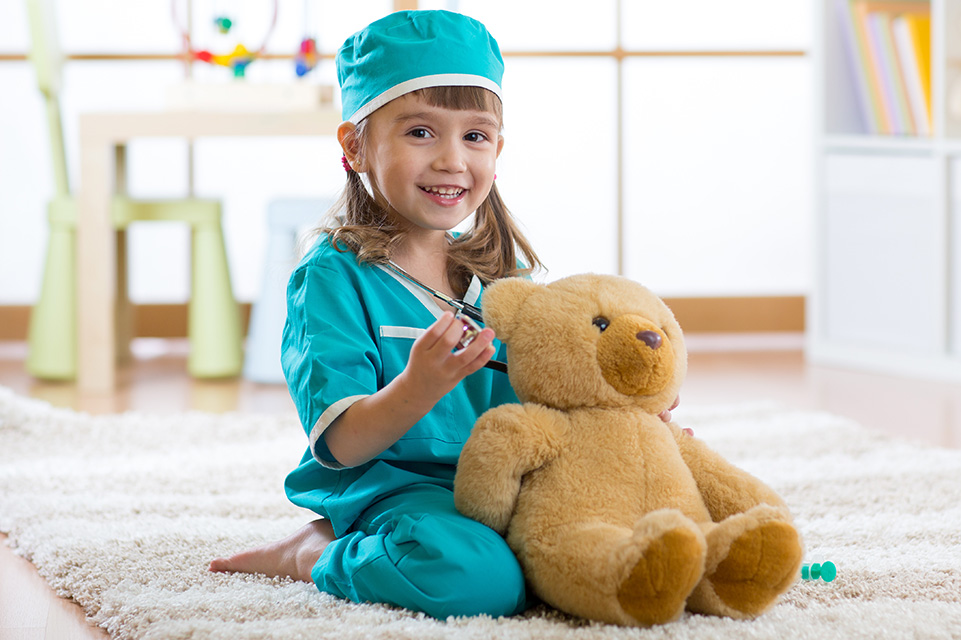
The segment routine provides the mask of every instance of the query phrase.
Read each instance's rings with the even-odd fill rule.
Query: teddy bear
[[[541,285],[520,277],[496,281],[483,293],[484,321],[507,346],[509,379],[522,404],[506,404],[490,409],[479,418],[463,448],[455,478],[454,496],[457,510],[501,533],[513,550],[535,595],[553,608],[584,618],[618,625],[647,626],[675,621],[685,610],[746,620],[764,612],[798,579],[803,543],[782,498],[758,479],[735,466],[675,424],[659,417],[674,401],[687,371],[687,354],[680,326],[664,302],[644,286],[620,276],[581,274]]]

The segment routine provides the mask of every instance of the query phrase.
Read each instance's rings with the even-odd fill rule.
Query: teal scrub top
[[[413,484],[426,483],[452,488],[458,457],[476,419],[485,411],[501,404],[518,402],[506,374],[485,368],[465,378],[395,444],[364,465],[345,469],[332,457],[323,438],[324,429],[354,402],[380,390],[405,369],[414,340],[443,313],[431,295],[384,267],[359,263],[353,251],[337,251],[323,235],[295,268],[287,289],[288,313],[282,340],[282,367],[309,444],[299,466],[289,474],[284,487],[290,500],[331,520],[336,535],[343,535],[364,509],[378,500]],[[463,299],[481,307],[482,285],[475,276]],[[495,340],[496,359],[505,360],[506,348]]]

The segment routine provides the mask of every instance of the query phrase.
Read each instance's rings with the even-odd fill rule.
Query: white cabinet
[[[931,7],[931,93],[933,135],[878,135],[867,122],[859,99],[857,66],[851,64],[841,11],[857,0],[817,0],[815,56],[816,123],[815,282],[808,310],[808,352],[810,361],[904,375],[961,380],[961,104],[956,109],[950,104],[955,91],[961,101],[961,0],[933,0],[915,5]],[[892,15],[906,3],[890,3]],[[867,5],[875,9],[886,6],[877,0]]]
[[[825,338],[830,341],[893,352],[937,354],[945,349],[942,302],[944,277],[941,271],[942,222],[937,212],[934,160],[926,157],[882,157],[869,155],[836,153],[826,156],[824,170],[825,207],[822,262],[828,278],[824,280],[824,320]]]

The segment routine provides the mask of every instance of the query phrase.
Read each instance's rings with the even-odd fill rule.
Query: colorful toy
[[[246,68],[249,64],[253,61],[254,57],[242,44],[238,44],[230,54],[224,55],[215,55],[205,50],[199,50],[194,53],[197,60],[231,68],[235,77],[244,77]]]
[[[301,41],[298,52],[295,55],[295,72],[297,76],[302,78],[313,70],[319,62],[319,55],[316,38],[306,33]],[[303,5],[303,12],[302,16],[305,27],[305,32],[315,23],[312,14],[312,4],[311,0],[304,0]]]
[[[302,77],[315,68],[319,59],[319,55],[317,50],[316,39],[308,37],[302,40],[300,46],[299,51],[295,57],[295,71],[298,77]]]
[[[523,404],[504,404],[481,415],[462,450],[455,478],[455,504],[460,511],[502,533],[515,553],[535,594],[547,604],[580,617],[623,625],[644,626],[674,621],[685,610],[746,620],[764,613],[799,577],[803,546],[786,505],[775,491],[708,448],[703,442],[658,417],[676,398],[686,372],[686,348],[679,324],[663,301],[641,285],[620,277],[589,274],[568,277],[543,286],[518,277],[496,281],[485,290],[483,320],[507,346],[509,381]]]
[[[217,54],[205,49],[194,49],[189,31],[181,26],[177,11],[177,0],[171,0],[171,12],[174,23],[180,32],[183,43],[185,59],[189,62],[195,60],[230,68],[235,78],[244,78],[247,66],[265,52],[266,44],[276,25],[278,6],[277,0],[272,1],[272,17],[262,44],[258,49],[251,51],[242,44],[237,44],[229,54]],[[232,19],[223,14],[218,14],[214,19],[214,25],[221,34],[226,34],[230,31],[234,24]]]
[[[218,30],[222,34],[228,34],[232,25],[232,21],[229,17],[221,16],[214,19],[214,23]]]
[[[801,571],[801,576],[803,580],[814,580],[821,579],[825,582],[831,582],[836,578],[837,572],[835,563],[828,561],[823,563],[808,563],[802,564]]]

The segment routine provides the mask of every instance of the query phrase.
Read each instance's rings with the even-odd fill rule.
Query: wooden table
[[[149,137],[177,137],[189,139],[216,136],[334,136],[341,121],[340,111],[331,106],[308,111],[219,112],[209,111],[178,111],[98,113],[81,114],[79,122],[80,157],[81,162],[77,230],[78,387],[83,391],[113,391],[117,378],[117,327],[115,314],[117,283],[116,233],[110,219],[110,203],[114,194],[123,191],[125,171],[125,146],[131,139]]]

